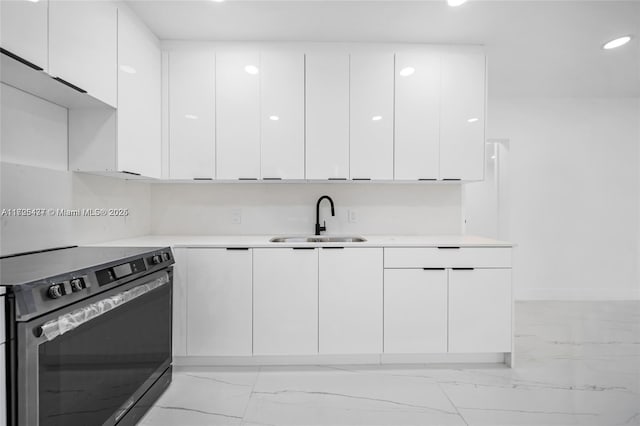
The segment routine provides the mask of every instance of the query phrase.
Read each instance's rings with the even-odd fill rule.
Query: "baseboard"
[[[319,365],[376,365],[399,364],[438,364],[442,365],[451,364],[508,364],[511,354],[499,353],[482,353],[478,354],[468,353],[445,353],[443,354],[365,354],[343,355],[316,355],[236,356],[188,357],[189,356],[178,357],[174,356],[173,363],[177,368],[224,366],[289,366],[294,365],[298,366]]]
[[[516,301],[537,300],[552,300],[575,301],[617,301],[640,300],[640,288],[634,289],[609,289],[605,288],[597,289],[556,288],[516,288],[514,291]]]

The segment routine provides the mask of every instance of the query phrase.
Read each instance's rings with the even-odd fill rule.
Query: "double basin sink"
[[[277,243],[351,243],[364,242],[368,241],[364,238],[359,236],[312,236],[306,237],[302,236],[286,236],[284,237],[275,237],[270,239],[270,242]]]

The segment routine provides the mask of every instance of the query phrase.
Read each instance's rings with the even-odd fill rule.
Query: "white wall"
[[[509,138],[509,235],[501,235],[517,244],[514,257],[514,280],[517,299],[615,299],[640,298],[640,175],[640,103],[638,99],[524,99],[494,99],[490,101],[489,138]]]
[[[67,172],[67,110],[63,108],[2,84],[0,88],[0,185],[0,209],[36,208],[55,209],[108,208],[128,208],[130,213],[128,217],[110,217],[14,216],[4,215],[0,217],[0,253],[5,254],[71,244],[85,244],[146,234],[150,231],[149,221],[150,191],[149,185],[109,178]]]
[[[329,203],[322,201],[321,220],[326,218],[328,234],[459,234],[461,230],[461,185],[403,184],[305,184],[259,183],[203,184],[161,184],[152,186],[152,233],[157,234],[268,234],[312,234],[314,230],[316,201],[322,195],[327,194],[335,201],[336,217],[330,218]],[[232,224],[232,215],[239,210],[242,216],[240,224]],[[349,223],[347,214],[350,209],[356,212],[356,223]]]

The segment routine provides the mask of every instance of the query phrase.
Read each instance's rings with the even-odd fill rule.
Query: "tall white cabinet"
[[[484,163],[485,99],[485,56],[482,51],[465,49],[457,51],[452,50],[441,53],[442,76],[441,99],[440,159],[440,173],[442,179],[480,180],[484,178]]]
[[[42,0],[37,2],[29,1],[0,1],[0,43],[1,47],[41,68],[46,71],[48,67],[48,0]]]
[[[234,355],[239,356],[252,354],[252,254],[250,249],[241,250],[218,248],[189,249],[187,257],[188,277],[186,344],[187,356],[217,356]]]
[[[110,1],[81,1],[49,0],[49,72],[52,76],[60,78],[86,91],[92,96],[113,107],[117,107],[117,5]]]
[[[318,350],[318,249],[301,249],[287,248],[277,249],[267,248],[265,249],[254,249],[253,270],[253,351],[255,355],[317,354]]]
[[[441,72],[439,52],[433,49],[424,48],[411,51],[405,51],[396,54],[395,75],[395,180],[435,180],[439,178],[440,132],[440,88]]]
[[[304,84],[305,78],[305,58],[303,53],[275,51],[261,52],[260,83],[260,101],[261,115],[260,119],[261,177],[266,180],[275,179],[304,179],[305,145],[304,122],[305,116],[304,112],[305,92]]]
[[[211,179],[215,177],[215,109],[216,105],[215,66],[215,52],[207,50],[169,52],[168,59],[169,146],[169,178],[178,179],[207,178]]]
[[[230,179],[256,179],[260,177],[260,56],[258,52],[225,52],[216,52],[216,177],[223,180]]]
[[[394,53],[360,53],[350,55],[350,174],[352,179],[393,180],[393,171],[394,85]]]
[[[319,354],[369,354],[382,352],[383,296],[383,251],[379,248],[321,248],[319,255]]]
[[[118,169],[135,172],[147,177],[161,178],[161,54],[158,40],[139,20],[132,12],[125,8],[119,8],[118,13],[118,106],[117,113]]]
[[[349,54],[343,53],[308,53],[306,57],[306,178],[322,180],[329,179],[349,179]]]

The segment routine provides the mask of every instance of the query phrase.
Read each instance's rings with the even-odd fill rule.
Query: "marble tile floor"
[[[518,302],[515,309],[516,365],[513,369],[502,366],[468,365],[451,367],[417,365],[401,366],[334,366],[235,368],[202,368],[176,372],[170,388],[140,422],[141,426],[268,425],[421,425],[533,425],[537,426],[556,425],[640,425],[640,302]]]

